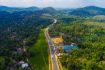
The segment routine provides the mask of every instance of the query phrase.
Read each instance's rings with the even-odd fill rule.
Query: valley
[[[105,70],[105,43],[105,12],[105,8],[98,7],[94,6],[87,6],[82,8],[68,9],[59,9],[51,7],[40,8],[36,7],[20,8],[1,6],[0,7],[0,70]]]

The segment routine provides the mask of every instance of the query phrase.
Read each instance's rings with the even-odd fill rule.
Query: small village
[[[63,54],[61,53],[68,53],[73,49],[78,49],[77,45],[74,43],[72,43],[69,45],[64,44],[64,40],[63,40],[62,36],[55,36],[57,37],[53,37],[52,40],[52,41],[54,45],[54,49],[58,57],[59,56]]]

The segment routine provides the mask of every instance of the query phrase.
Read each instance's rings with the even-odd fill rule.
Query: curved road
[[[48,33],[49,28],[51,25],[45,29],[45,36],[48,42],[48,44],[50,52],[51,59],[52,65],[52,70],[59,70],[59,68],[57,60],[55,56],[54,44],[53,43],[51,40],[50,36],[49,35],[49,31]],[[54,21],[52,25],[58,22],[57,21],[55,18]]]

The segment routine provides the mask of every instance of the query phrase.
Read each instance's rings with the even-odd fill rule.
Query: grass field
[[[49,68],[48,55],[48,46],[45,38],[44,31],[45,30],[41,30],[39,35],[38,38],[37,42],[31,47],[29,51],[32,53],[32,57],[29,58],[29,63],[31,64],[32,68],[32,70],[48,70]]]

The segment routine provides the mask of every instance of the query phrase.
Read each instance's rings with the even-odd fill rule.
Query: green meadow
[[[29,63],[31,64],[32,68],[32,70],[48,70],[49,69],[48,58],[48,47],[46,39],[45,40],[44,30],[41,30],[39,34],[37,42],[31,47],[29,51],[31,52],[29,53],[32,53],[30,58],[29,59]]]

